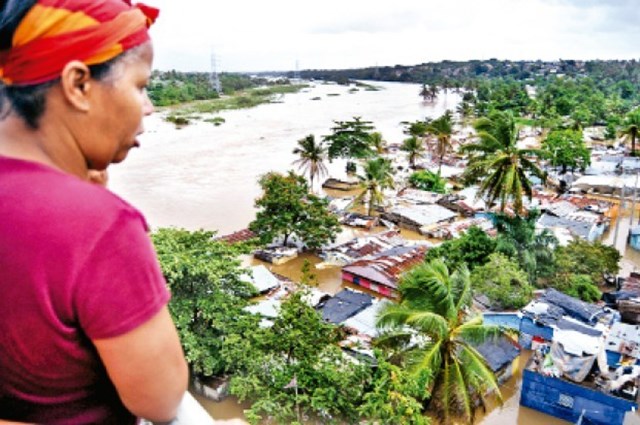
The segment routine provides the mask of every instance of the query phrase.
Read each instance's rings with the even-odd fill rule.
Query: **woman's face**
[[[134,52],[125,56],[116,63],[109,76],[103,81],[92,80],[96,92],[90,115],[91,130],[81,138],[80,146],[90,169],[104,170],[112,163],[118,163],[124,160],[131,148],[139,146],[137,138],[143,131],[143,118],[154,111],[146,90],[152,70],[153,51],[151,43],[145,43]]]

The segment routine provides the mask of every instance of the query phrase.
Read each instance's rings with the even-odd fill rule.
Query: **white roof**
[[[267,299],[261,301],[256,304],[251,305],[244,308],[244,310],[250,312],[250,313],[259,315],[265,318],[276,318],[281,305],[281,301],[273,299]]]
[[[249,282],[261,293],[268,291],[279,286],[280,284],[279,280],[263,265],[258,265],[251,268],[251,275],[244,274],[241,279]]]
[[[367,335],[375,338],[378,334],[376,326],[376,319],[381,309],[390,303],[390,301],[382,299],[384,300],[374,300],[372,305],[363,310],[354,316],[346,320],[343,324],[346,326],[356,329],[359,333]]]
[[[423,206],[407,207],[399,207],[395,208],[390,212],[406,218],[421,226],[426,226],[457,217],[457,213],[451,211],[439,205],[421,205]]]

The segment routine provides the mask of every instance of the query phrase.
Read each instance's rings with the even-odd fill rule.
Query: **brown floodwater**
[[[193,229],[203,228],[225,234],[244,228],[255,217],[254,200],[260,193],[257,178],[267,172],[293,169],[292,162],[295,158],[292,152],[298,140],[312,133],[318,138],[330,133],[334,120],[348,120],[355,116],[372,121],[388,142],[399,143],[404,139],[402,122],[439,116],[447,109],[454,109],[461,97],[456,93],[441,95],[434,103],[424,103],[418,95],[421,86],[413,84],[377,83],[383,90],[350,93],[348,87],[317,84],[302,92],[283,96],[280,103],[263,105],[250,109],[218,113],[226,122],[219,127],[201,121],[180,130],[163,121],[160,112],[145,119],[146,132],[141,138],[141,149],[132,151],[126,161],[110,169],[110,189],[143,211],[152,227],[172,226]],[[542,424],[557,425],[566,423],[533,410],[519,406],[520,372],[502,386],[505,402],[501,408],[493,408],[477,422],[484,425],[503,424],[534,425]],[[197,397],[214,419],[243,418],[242,410],[248,407],[231,397],[219,404]],[[339,267],[315,269],[320,282],[319,289],[334,294],[343,287]],[[303,261],[307,259],[314,265],[321,261],[316,257],[304,254],[291,262],[278,266],[267,265],[272,271],[299,281]],[[640,254],[625,246],[626,229],[621,221],[618,245],[626,252],[622,270],[627,272],[640,267]],[[344,161],[337,161],[329,165],[330,174],[339,178],[344,177]],[[341,242],[363,234],[363,230],[347,229],[338,237]],[[403,236],[411,239],[422,238],[415,233],[403,231]],[[258,264],[258,260],[246,258],[245,265]],[[604,238],[613,240],[610,230]],[[331,192],[332,196],[345,194]]]

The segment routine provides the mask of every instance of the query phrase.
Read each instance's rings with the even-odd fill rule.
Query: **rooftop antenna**
[[[217,69],[217,61],[215,53],[212,50],[211,57],[211,71],[210,80],[213,91],[214,90],[219,94],[217,95],[222,95],[222,89],[220,80],[219,75]]]

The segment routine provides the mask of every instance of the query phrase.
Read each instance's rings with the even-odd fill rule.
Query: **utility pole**
[[[617,242],[619,230],[620,221],[622,220],[622,211],[624,207],[624,201],[625,189],[624,178],[622,178],[621,192],[620,195],[620,205],[619,205],[615,228],[614,232],[613,247],[617,249]],[[624,170],[622,175],[624,177]]]
[[[640,169],[639,168],[636,172],[636,176],[635,180],[634,187],[630,217],[629,224],[630,230],[633,225],[633,221],[635,210],[637,193],[638,189],[638,178],[640,173]]]

